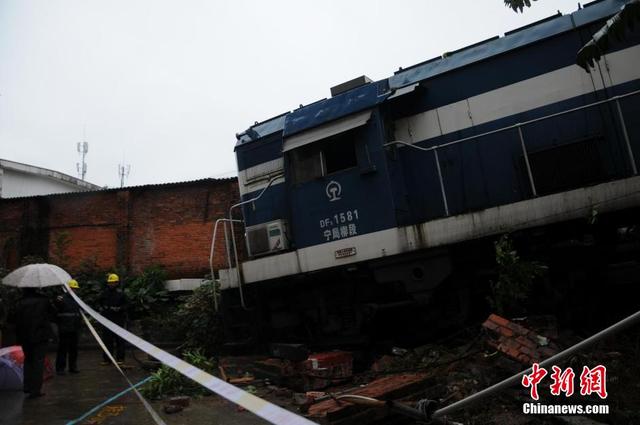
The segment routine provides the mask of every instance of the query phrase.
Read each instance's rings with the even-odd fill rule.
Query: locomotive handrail
[[[482,137],[504,131],[509,130],[559,116],[584,109],[613,101],[618,101],[621,99],[635,95],[640,94],[640,90],[636,90],[622,95],[618,95],[607,99],[595,102],[552,114],[522,122],[513,124],[509,126],[464,138],[434,146],[426,148],[418,146],[414,144],[402,141],[392,141],[384,144],[383,146],[389,146],[397,144],[404,145],[423,151],[429,151],[438,149],[461,143],[470,140]],[[633,173],[637,175],[637,168]]]
[[[240,297],[241,305],[243,309],[248,310],[245,303],[242,285],[242,276],[240,270],[240,266],[238,262],[237,246],[235,238],[234,226],[231,224],[231,235],[232,243],[234,254],[234,260],[236,268],[236,273],[238,281],[238,286]],[[231,206],[229,210],[229,220],[233,220],[232,212],[234,208],[253,202],[259,199],[271,186],[273,182],[284,175],[284,173],[280,173],[275,175],[270,179],[265,188],[255,197],[238,203]]]
[[[440,188],[442,197],[445,216],[449,216],[450,214],[446,192],[438,154],[438,149],[462,143],[471,140],[494,134],[509,130],[517,129],[531,191],[534,198],[538,196],[537,189],[534,180],[522,130],[523,126],[542,121],[599,105],[615,101],[628,157],[633,175],[637,175],[638,173],[635,157],[631,145],[620,103],[620,99],[640,94],[640,90],[636,90],[631,92],[588,104],[522,122],[517,123],[497,129],[434,146],[428,147],[422,147],[415,144],[404,141],[398,140],[387,142],[383,146],[403,145],[415,149],[426,152],[433,151],[435,159]]]
[[[231,221],[231,227],[235,223],[242,223],[244,220],[234,220],[225,218],[221,218],[216,220],[214,227],[212,240],[211,244],[209,261],[211,276],[212,281],[214,281],[214,275],[213,262],[217,229],[220,222],[224,222],[224,227],[225,249],[227,255],[227,259],[229,270],[232,268],[231,263],[231,259],[229,249],[228,236],[227,231],[227,227],[226,223]],[[218,293],[214,288],[214,304],[215,310],[217,313],[219,309],[218,302]]]

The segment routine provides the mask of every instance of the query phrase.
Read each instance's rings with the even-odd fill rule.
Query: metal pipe
[[[447,199],[444,185],[443,180],[437,149],[433,150],[435,158],[435,159],[438,175],[441,192],[446,216],[449,216],[449,211]]]
[[[624,319],[571,347],[545,360],[538,365],[544,367],[557,363],[566,358],[601,339],[619,331],[628,326],[640,321],[640,310],[634,314]],[[434,412],[433,417],[439,418],[452,413],[455,411],[465,408],[472,404],[488,397],[499,391],[521,382],[522,376],[531,372],[532,368],[530,368],[468,397]]]
[[[624,118],[619,100],[620,99],[616,99],[616,104],[619,117],[621,124],[626,146],[631,164],[633,175],[638,175],[635,159],[631,145]]]
[[[359,395],[351,394],[347,394],[341,395],[335,397],[336,400],[345,400],[351,402],[355,404],[362,405],[370,407],[386,407],[387,405],[385,401],[379,400],[371,397]]]
[[[225,249],[227,256],[227,261],[228,269],[230,270],[232,269],[231,252],[231,247],[229,241],[227,225],[227,220],[226,222],[225,220],[223,230],[224,228],[225,245]],[[241,223],[244,221],[240,220],[236,221]],[[233,226],[233,222],[228,225]]]
[[[225,246],[227,253],[229,268],[231,271],[231,263],[228,242],[226,223],[230,219],[221,218],[217,219],[214,225],[213,235],[211,244],[209,262],[212,282],[215,282],[215,279],[213,266],[213,262],[217,229],[219,222],[224,222]],[[218,298],[217,293],[218,292],[214,291],[214,303],[215,311],[218,312]],[[235,222],[242,222],[242,220],[230,220]]]
[[[640,94],[640,89],[632,92],[612,97],[611,98],[578,107],[530,120],[487,132],[477,135],[471,136],[428,148],[424,148],[402,141],[392,141],[383,145],[388,146],[396,144],[404,145],[415,148],[420,150],[427,151],[449,146],[497,133],[517,128],[519,126],[523,126],[548,119],[574,112],[591,107],[635,95]]]
[[[344,400],[361,406],[380,408],[387,408],[390,410],[411,418],[417,421],[433,424],[463,425],[457,422],[446,421],[436,418],[430,418],[425,412],[405,404],[390,400],[389,402],[366,396],[351,394],[346,394],[344,395],[336,396],[334,400]]]
[[[214,306],[215,312],[218,312],[219,308],[218,303],[218,298],[216,294],[215,281],[215,277],[213,267],[213,258],[214,254],[216,237],[217,233],[217,229],[220,219],[215,221],[210,251],[209,263],[210,269],[211,280],[214,286],[213,290]]]
[[[518,132],[523,153],[530,184],[532,191],[533,197],[537,197],[537,193],[535,185],[528,156],[524,139],[521,126],[518,126]]]
[[[233,223],[231,226],[231,236],[234,256],[234,260],[236,268],[236,273],[238,281],[238,286],[240,297],[241,306],[246,310],[248,309],[246,306],[242,286],[242,279],[240,269],[240,265],[238,262],[237,246],[235,238],[235,233]],[[233,209],[238,207],[255,201],[259,199],[271,186],[275,180],[283,176],[283,173],[280,173],[270,178],[265,188],[255,197],[248,200],[242,201],[238,203],[231,206],[229,210],[229,220],[233,221],[232,213]]]

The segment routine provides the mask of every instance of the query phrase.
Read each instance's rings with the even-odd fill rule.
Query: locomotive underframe
[[[244,287],[248,310],[240,308],[237,288],[222,291],[222,314],[227,341],[252,345],[276,341],[303,342],[317,347],[343,345],[413,345],[461,327],[467,322],[484,318],[490,309],[488,303],[490,281],[496,278],[494,243],[498,236],[493,236],[451,245],[445,248],[430,249],[341,267],[253,284]],[[640,208],[603,214],[595,219],[585,218],[522,230],[511,234],[521,258],[540,262],[548,267],[545,277],[538,280],[526,311],[555,314],[572,327],[594,328],[631,310],[640,279]]]

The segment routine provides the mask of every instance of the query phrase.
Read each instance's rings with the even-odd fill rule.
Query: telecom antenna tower
[[[77,150],[81,157],[81,163],[76,163],[78,175],[81,180],[84,180],[87,170],[87,165],[85,161],[86,155],[88,152],[89,146],[88,142],[84,141],[77,143]]]
[[[125,177],[126,179],[129,175],[130,171],[130,165],[125,165],[119,164],[118,167],[118,173],[120,180],[120,188],[124,187]]]

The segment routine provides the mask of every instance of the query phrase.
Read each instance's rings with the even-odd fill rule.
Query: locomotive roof
[[[246,131],[236,135],[237,141],[236,147],[257,140],[282,130],[285,137],[339,118],[374,106],[384,101],[398,89],[411,85],[435,76],[542,40],[600,20],[617,13],[627,0],[597,0],[568,15],[559,14],[508,32],[502,37],[495,37],[460,49],[398,71],[391,77],[355,88],[339,95],[310,104],[253,125]]]

